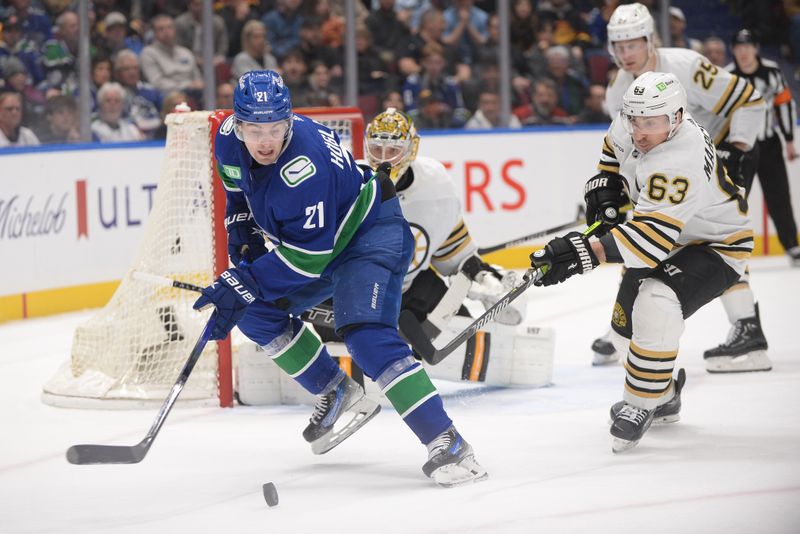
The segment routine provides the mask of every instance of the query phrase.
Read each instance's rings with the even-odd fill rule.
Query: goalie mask
[[[382,163],[387,162],[392,165],[390,177],[395,183],[401,178],[416,157],[419,144],[419,137],[411,120],[408,116],[394,108],[390,107],[373,119],[367,127],[365,136],[368,162],[372,168],[376,168]]]

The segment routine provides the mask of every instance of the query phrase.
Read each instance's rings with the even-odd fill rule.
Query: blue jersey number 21
[[[314,205],[306,207],[305,213],[308,218],[303,226],[304,229],[324,228],[324,209],[323,200]],[[316,223],[315,220],[315,214],[316,216]]]

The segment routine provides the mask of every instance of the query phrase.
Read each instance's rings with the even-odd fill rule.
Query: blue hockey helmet
[[[234,91],[233,100],[234,104],[233,108],[236,119],[244,122],[261,123],[274,122],[288,119],[292,117],[292,107],[289,90],[279,73],[269,70],[249,71],[240,77]]]
[[[234,90],[234,130],[237,138],[244,142],[258,142],[265,139],[282,140],[286,142],[290,137],[293,119],[293,113],[289,91],[282,78],[278,73],[270,70],[262,71],[250,71],[241,76]]]

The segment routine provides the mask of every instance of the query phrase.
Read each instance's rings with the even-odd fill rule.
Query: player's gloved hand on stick
[[[217,340],[225,339],[244,314],[248,305],[254,302],[257,294],[257,285],[255,281],[244,269],[230,268],[222,273],[214,283],[203,289],[202,294],[193,305],[194,310],[201,310],[211,305],[215,305],[217,319],[210,339]]]
[[[621,208],[630,202],[627,183],[624,177],[616,173],[602,171],[588,180],[585,186],[584,195],[586,206],[586,216],[587,224],[590,225],[599,220],[612,227],[625,219],[621,212]]]
[[[546,272],[534,283],[538,286],[548,286],[563,282],[568,278],[576,274],[584,274],[594,269],[600,263],[592,250],[587,237],[578,232],[570,232],[564,236],[555,238],[549,242],[546,246],[530,255],[532,268],[546,268]]]
[[[723,164],[729,176],[733,181],[737,185],[748,189],[751,184],[746,183],[748,176],[752,177],[754,164],[752,151],[745,152],[729,142],[723,141],[717,147],[717,154],[719,162]]]
[[[228,253],[232,263],[238,266],[243,259],[249,264],[267,252],[265,241],[260,229],[258,228],[249,212],[233,214],[226,217],[226,227],[228,234]]]

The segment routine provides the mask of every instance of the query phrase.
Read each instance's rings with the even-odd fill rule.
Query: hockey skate
[[[795,246],[790,249],[786,252],[789,257],[790,266],[795,267],[800,267],[800,246]]]
[[[316,454],[323,454],[331,450],[350,436],[380,412],[380,405],[365,396],[363,388],[350,377],[345,375],[341,381],[329,392],[319,396],[309,423],[303,432],[304,439],[311,444],[312,452]],[[346,412],[352,416],[341,424],[335,425]]]
[[[618,412],[611,425],[610,432],[613,438],[612,445],[612,449],[614,453],[623,452],[637,445],[639,441],[650,426],[654,418],[655,410],[646,410],[624,402],[622,406]]]
[[[674,396],[667,402],[655,408],[652,424],[667,423],[672,423],[680,420],[681,400],[681,392],[685,382],[686,376],[684,369],[682,367],[678,372],[678,376],[673,382],[673,386]],[[610,424],[613,424],[614,419],[626,403],[623,400],[614,404],[610,410]]]
[[[488,473],[475,459],[472,447],[463,439],[453,425],[427,445],[429,455],[428,460],[422,467],[423,473],[442,487],[452,487],[483,480],[488,477]]]
[[[724,373],[766,371],[771,370],[772,365],[767,355],[768,344],[761,327],[758,305],[756,304],[756,316],[738,320],[731,329],[726,342],[712,349],[707,350],[703,355],[706,366],[706,370],[710,373]]]
[[[595,339],[591,346],[593,353],[593,357],[592,366],[599,366],[612,364],[618,362],[619,358],[619,354],[611,341],[611,331],[609,330],[606,334],[599,338]]]

